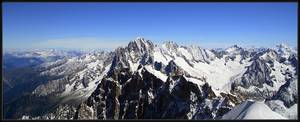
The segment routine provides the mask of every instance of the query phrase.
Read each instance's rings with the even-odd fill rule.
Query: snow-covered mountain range
[[[139,37],[134,40],[124,47],[120,47],[111,52],[76,53],[77,55],[66,53],[52,54],[55,56],[64,55],[64,57],[45,61],[33,66],[33,70],[38,72],[37,76],[50,77],[56,77],[49,80],[44,81],[29,91],[31,96],[38,97],[53,97],[57,100],[52,108],[42,115],[31,114],[30,111],[17,116],[17,118],[28,119],[262,119],[266,118],[283,119],[298,119],[297,109],[298,99],[298,58],[297,51],[287,46],[282,44],[272,48],[259,49],[255,48],[246,49],[235,45],[223,50],[215,49],[206,49],[195,45],[189,46],[180,46],[173,42],[166,42],[161,45],[154,44],[149,40]],[[45,53],[23,53],[24,56],[45,57]],[[267,116],[261,116],[256,114],[253,110],[265,113],[271,113]]]

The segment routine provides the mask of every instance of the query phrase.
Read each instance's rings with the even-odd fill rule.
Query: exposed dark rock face
[[[145,68],[141,68],[139,72],[133,73],[127,81],[120,84],[119,80],[114,80],[110,78],[105,78],[101,82],[98,87],[85,103],[80,106],[76,115],[78,119],[126,119],[174,119],[174,118],[181,119],[195,118],[196,119],[210,119],[214,117],[211,112],[213,111],[211,108],[205,107],[205,99],[212,99],[216,97],[209,85],[205,85],[204,87],[200,88],[195,84],[186,80],[183,76],[177,76],[169,77],[167,81],[165,82],[157,78],[146,70]],[[217,113],[221,117],[222,112],[230,108],[220,108],[225,110],[219,110],[219,108],[214,108],[214,111],[221,111]],[[206,96],[201,92],[207,92]],[[87,114],[92,113],[94,114]]]
[[[298,75],[298,60],[297,55],[293,54],[294,55],[291,55],[288,59],[292,66],[295,67],[295,72],[296,70],[295,75]]]
[[[239,84],[243,87],[248,88],[251,86],[256,86],[260,88],[264,86],[261,86],[265,83],[271,86],[273,85],[272,82],[271,78],[269,74],[271,73],[271,69],[268,65],[267,66],[265,61],[260,59],[256,59],[258,60],[254,60],[254,61],[249,67],[242,77],[241,84]]]
[[[158,110],[154,113],[157,113],[158,118],[170,119],[171,118],[183,119],[187,119],[190,110],[190,106],[195,106],[195,108],[198,107],[198,103],[199,103],[203,102],[203,98],[200,90],[197,85],[187,81],[183,76],[176,76],[172,77],[169,77],[166,83],[162,89],[161,89],[157,98],[154,103]],[[189,116],[193,116],[191,112]]]
[[[178,74],[179,70],[180,70],[178,66],[177,66],[173,60],[171,60],[165,68],[165,71],[167,75],[171,76],[177,74]],[[173,73],[175,74],[172,74]]]
[[[173,76],[168,78],[166,82],[159,79],[145,69],[145,68],[141,68],[139,72],[133,73],[127,81],[121,83],[117,80],[103,80],[100,84],[97,89],[86,102],[79,107],[78,115],[76,113],[77,119],[153,119],[208,119],[219,118],[233,107],[229,104],[233,98],[227,97],[223,100],[217,97],[208,84],[204,85],[200,88],[195,84],[186,80],[183,76]],[[205,99],[210,99],[214,101],[220,102],[212,108],[205,105]],[[118,91],[110,93],[113,90]]]
[[[104,78],[98,86],[97,88],[88,99],[85,103],[81,104],[79,108],[78,115],[76,115],[78,119],[114,119],[116,115],[115,114],[118,109],[119,109],[117,105],[118,104],[117,98],[120,93],[120,88],[117,83],[117,82],[111,79],[108,79]],[[93,114],[86,114],[86,112],[89,112]]]
[[[283,101],[284,105],[289,108],[290,107],[297,103],[298,99],[298,91],[296,90],[297,88],[297,84],[295,79],[288,79],[286,83],[281,86],[278,91],[271,99],[272,100],[279,100]]]
[[[202,91],[206,91],[204,92],[203,93],[203,97],[206,98],[211,99],[216,97],[216,96],[211,87],[211,85],[210,87],[208,83],[205,83],[202,87]]]
[[[217,58],[222,58],[226,53],[227,55],[227,52],[223,50],[219,51],[219,50],[214,49],[212,50],[211,50],[215,55]]]

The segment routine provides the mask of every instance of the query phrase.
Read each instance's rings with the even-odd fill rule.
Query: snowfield
[[[239,105],[235,107],[230,111],[222,117],[222,119],[227,120],[232,120],[249,119],[288,119],[271,110],[267,105],[262,102],[254,101],[245,101]]]

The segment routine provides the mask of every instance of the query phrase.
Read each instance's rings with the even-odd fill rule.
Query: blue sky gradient
[[[277,44],[284,43],[293,46],[297,46],[297,3],[82,3],[63,3],[3,3],[3,45],[4,49],[15,48],[110,48],[112,49],[118,46],[126,45],[129,41],[134,39],[139,36],[153,41],[154,43],[159,44],[165,41],[174,41],[180,45],[189,45],[194,44],[208,48],[219,47],[224,48],[236,44],[242,46],[256,46],[271,47]]]

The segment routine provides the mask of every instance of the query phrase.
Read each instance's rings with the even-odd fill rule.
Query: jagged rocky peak
[[[167,41],[163,43],[162,47],[170,51],[176,51],[179,46],[174,42],[172,41]]]
[[[202,49],[200,46],[196,45],[190,45],[190,48],[193,49]]]
[[[268,49],[266,50],[261,53],[260,52],[261,56],[258,58],[262,58],[260,59],[267,61],[272,61],[273,63],[274,60],[278,60],[278,55],[276,51],[272,49]]]
[[[297,107],[298,105],[298,92],[297,88],[298,88],[297,78],[293,79],[289,79],[286,83],[281,86],[274,96],[270,99],[266,99],[265,102],[272,110],[278,113],[287,118],[292,119],[297,119],[298,117]]]
[[[280,54],[284,53],[282,54],[286,53],[290,53],[292,49],[286,44],[278,44],[280,45],[276,45],[278,51]]]
[[[178,70],[181,70],[179,68],[173,60],[171,60],[165,68],[166,75],[167,74],[170,76],[174,75],[172,74],[177,74]]]
[[[190,45],[188,48],[191,52],[193,54],[197,52],[199,53],[200,52],[203,50],[202,48],[196,45]],[[202,54],[198,54],[196,55],[200,55]]]
[[[112,62],[111,69],[118,68],[122,69],[123,68],[128,68],[133,71],[136,70],[137,67],[139,63],[145,65],[150,63],[151,65],[152,61],[152,56],[154,49],[154,44],[149,40],[145,40],[144,38],[138,37],[134,40],[130,41],[127,47],[122,47],[118,48],[115,50],[115,54]],[[111,72],[113,71],[109,71],[109,74],[113,73]]]
[[[128,50],[131,52],[138,52],[142,54],[146,52],[148,52],[148,53],[153,50],[154,46],[154,44],[149,40],[145,40],[145,39],[141,37],[137,37],[136,39],[130,42],[129,42],[128,46]]]
[[[272,83],[271,78],[269,74],[271,73],[271,68],[267,65],[265,61],[260,59],[256,59],[258,60],[254,60],[253,62],[248,68],[245,74],[249,74],[249,77],[248,75],[244,75],[243,79],[242,82],[244,82],[247,88],[247,83],[252,83],[251,85],[255,86],[262,87],[262,84],[265,83],[271,86],[273,86],[273,81]]]
[[[269,93],[259,94],[253,93],[253,94],[248,92],[244,92],[245,89],[249,89],[248,90],[254,87],[255,87],[255,89],[263,88],[265,83],[267,85],[270,87],[272,87],[274,86],[274,82],[272,81],[271,70],[272,72],[271,67],[266,64],[266,61],[263,60],[259,58],[258,58],[253,61],[253,62],[247,69],[240,79],[236,79],[232,85],[232,89],[235,93],[239,94],[244,97],[242,98],[247,98],[252,97],[256,99],[263,99],[271,96],[273,95],[269,92],[271,91],[264,91]]]
[[[294,58],[292,57],[294,56],[298,57],[296,56],[297,54],[297,50],[295,50],[289,47],[288,45],[284,44],[279,44],[281,45],[277,45],[275,50],[277,51],[281,59],[280,63],[282,60],[283,62],[290,58]]]
[[[277,45],[276,48],[269,48],[264,51],[260,52],[258,56],[263,60],[270,62],[271,61],[273,62],[275,60],[279,62],[279,63],[283,63],[286,64],[286,65],[291,63],[293,65],[295,61],[295,57],[297,57],[297,53],[296,52],[292,52],[294,51],[286,45],[284,44],[279,44],[281,45]]]
[[[225,50],[226,52],[231,53],[235,53],[233,54],[240,53],[243,51],[243,48],[236,45],[234,45],[230,47]]]
[[[189,51],[193,57],[195,61],[203,61],[209,63],[210,61],[215,59],[216,55],[211,51],[207,49],[202,48],[196,45],[192,45],[189,47]]]
[[[289,108],[295,104],[297,104],[298,98],[298,92],[297,88],[298,84],[296,79],[288,79],[286,83],[281,86],[278,91],[272,98],[272,100],[279,100],[283,101],[284,105]]]
[[[231,48],[240,49],[242,47],[239,47],[239,46],[235,44],[236,45],[231,46]]]

